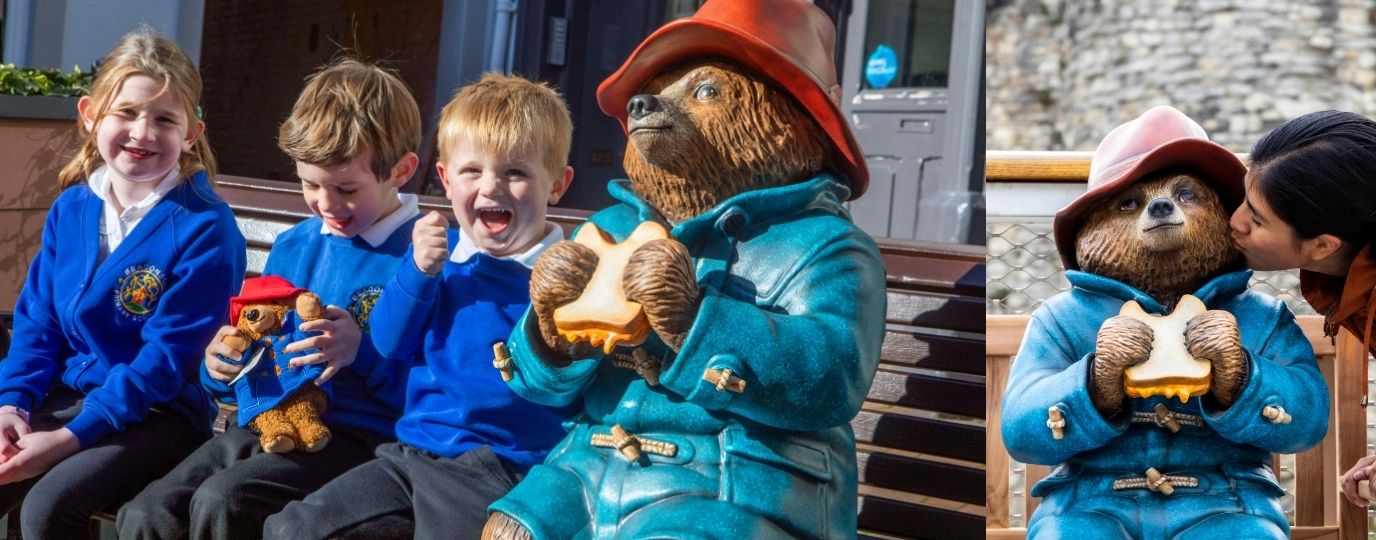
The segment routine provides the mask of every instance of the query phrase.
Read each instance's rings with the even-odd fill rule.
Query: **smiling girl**
[[[201,350],[218,328],[245,268],[245,242],[227,205],[214,194],[209,181],[215,165],[197,111],[202,81],[192,61],[173,43],[142,29],[122,38],[102,63],[89,95],[78,102],[78,126],[84,141],[75,158],[60,173],[63,191],[47,215],[41,249],[33,260],[14,312],[13,342],[7,359],[0,363],[0,512],[8,512],[22,502],[21,525],[25,538],[85,537],[90,514],[135,494],[146,483],[162,475],[208,436],[214,408],[195,380]]]

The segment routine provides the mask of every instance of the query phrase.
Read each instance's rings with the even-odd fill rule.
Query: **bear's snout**
[[[639,94],[632,97],[629,101],[627,107],[628,115],[632,118],[638,120],[643,118],[650,113],[657,112],[660,108],[660,102],[656,96],[649,94]]]
[[[245,306],[239,316],[239,322],[235,325],[242,330],[257,334],[265,334],[275,332],[280,324],[285,313],[285,309],[279,310],[279,306],[259,304],[255,305]]]
[[[1165,198],[1157,198],[1149,203],[1148,208],[1148,214],[1151,218],[1160,219],[1170,216],[1175,210],[1175,205],[1169,200]]]

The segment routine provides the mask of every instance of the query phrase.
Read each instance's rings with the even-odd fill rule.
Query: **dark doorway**
[[[315,0],[285,2],[278,0],[238,0],[235,2],[206,2],[201,59],[204,87],[204,105],[207,133],[223,174],[296,181],[293,163],[276,147],[277,128],[289,113],[308,75],[343,53],[396,70],[416,98],[427,134],[437,112],[433,110],[442,0],[412,0],[401,10],[389,2],[335,1]],[[422,163],[429,163],[429,156],[422,155]],[[422,145],[422,151],[427,153],[431,145]]]
[[[642,40],[665,21],[668,4],[682,4],[672,0],[657,2],[626,2],[622,0],[571,0],[571,16],[568,21],[567,63],[558,84],[567,99],[573,116],[574,132],[570,163],[575,170],[575,180],[570,191],[559,206],[590,210],[602,209],[613,202],[606,190],[608,180],[625,177],[622,160],[627,139],[619,123],[601,111],[596,100],[596,91],[599,84],[616,70]],[[697,6],[692,6],[686,14],[691,14]]]

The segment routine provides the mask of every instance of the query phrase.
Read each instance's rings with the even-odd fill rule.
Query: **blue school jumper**
[[[444,458],[452,458],[486,445],[521,473],[542,461],[548,452],[565,434],[561,424],[567,409],[543,407],[514,395],[493,365],[493,343],[505,341],[528,306],[530,270],[519,262],[478,253],[461,263],[446,261],[439,276],[427,276],[416,267],[409,251],[374,311],[372,340],[385,358],[414,358],[405,377],[405,411],[397,426],[397,437],[403,443]],[[451,253],[456,248],[457,231],[448,231]]]
[[[40,406],[55,377],[86,396],[82,412],[66,425],[84,448],[145,418],[152,407],[179,414],[208,435],[214,415],[213,403],[194,379],[205,346],[222,323],[231,296],[237,292],[245,266],[245,241],[228,206],[214,193],[204,172],[197,172],[165,195],[111,254],[100,261],[99,232],[104,202],[85,184],[66,189],[50,209],[43,232],[42,247],[32,263],[15,309],[13,339],[7,360],[0,362],[0,404],[33,410]]]
[[[374,247],[360,235],[348,238],[321,233],[322,221],[317,217],[311,217],[281,234],[274,243],[263,273],[280,275],[296,286],[315,292],[324,304],[341,307],[351,314],[363,333],[354,363],[337,373],[325,386],[332,396],[324,420],[327,425],[363,429],[392,437],[402,403],[400,399],[388,402],[378,396],[400,395],[404,390],[405,380],[391,375],[368,336],[372,327],[371,313],[387,281],[395,272],[410,246],[412,229],[419,215],[408,220],[389,235],[385,241]],[[224,383],[210,378],[203,366],[200,380],[221,401],[234,402],[234,392]],[[289,394],[302,383],[310,384],[322,369],[321,364],[292,370],[310,375],[293,378],[297,384],[284,383],[283,394]],[[252,407],[257,410],[269,408],[281,399],[265,400]],[[240,426],[246,425],[249,416],[244,414],[246,404],[240,403]],[[285,366],[287,355],[278,352],[278,364]],[[278,345],[285,346],[289,341],[284,340]],[[296,338],[307,337],[297,332]]]

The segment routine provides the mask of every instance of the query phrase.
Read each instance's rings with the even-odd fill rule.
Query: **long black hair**
[[[1284,123],[1257,141],[1250,153],[1252,179],[1263,198],[1278,217],[1293,228],[1300,239],[1311,239],[1323,234],[1330,234],[1359,249],[1376,240],[1376,122],[1354,113],[1330,110],[1306,114]]]

